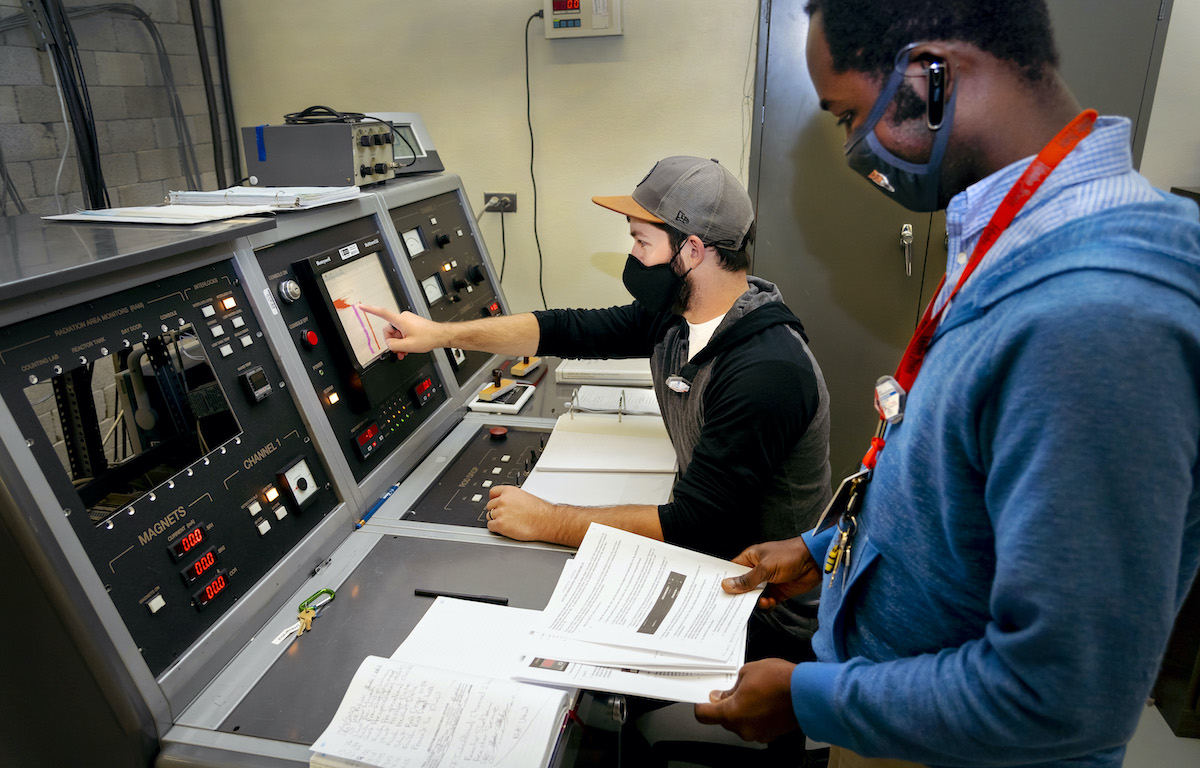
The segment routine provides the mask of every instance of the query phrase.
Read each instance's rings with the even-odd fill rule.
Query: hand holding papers
[[[736,651],[744,639],[746,623],[762,589],[738,595],[727,595],[721,588],[722,579],[749,571],[747,567],[593,522],[579,549],[572,568],[566,570],[543,613],[543,632],[548,636],[596,644],[657,651],[662,658],[683,666],[702,661],[719,663],[734,671],[742,662]],[[597,656],[612,649],[602,647],[596,649]]]

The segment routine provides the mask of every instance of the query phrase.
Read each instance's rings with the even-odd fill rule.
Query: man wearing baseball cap
[[[794,536],[812,527],[829,500],[828,395],[819,367],[808,348],[800,321],[789,311],[774,284],[748,275],[747,247],[753,236],[754,214],[749,197],[733,175],[714,160],[676,155],[659,161],[630,196],[594,197],[593,202],[626,216],[633,245],[622,279],[635,300],[631,305],[591,310],[551,310],[457,323],[437,323],[407,312],[398,315],[367,307],[393,324],[388,344],[398,354],[453,347],[524,356],[540,354],[574,358],[650,358],[654,386],[680,468],[671,503],[584,508],[550,503],[512,486],[492,487],[487,505],[489,530],[514,538],[578,546],[591,522],[598,522],[722,557],[732,557],[749,544]],[[812,629],[801,618],[775,611],[772,620],[787,633],[809,635]],[[777,632],[750,633],[751,655],[778,655],[797,644],[755,651],[754,646]]]

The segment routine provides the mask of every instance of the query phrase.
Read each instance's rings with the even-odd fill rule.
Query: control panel
[[[357,482],[361,480],[435,412],[448,396],[431,354],[408,354],[401,360],[387,348],[388,322],[361,309],[360,303],[398,313],[412,308],[399,282],[395,263],[372,217],[363,217],[260,248],[255,252],[270,287],[270,300],[278,306],[315,391]]]
[[[285,387],[231,261],[220,261],[0,329],[0,390],[68,521],[152,672],[159,675],[339,503],[306,427]]]
[[[510,426],[489,426],[481,427],[412,508],[400,518],[406,520],[472,527],[486,527],[486,507],[492,487],[503,485],[520,486],[535,466],[549,436],[548,430]]]
[[[470,219],[456,193],[443,193],[419,202],[392,208],[390,213],[412,271],[420,288],[419,300],[427,306],[429,317],[438,322],[471,320],[504,314],[499,295],[470,225]],[[447,355],[460,385],[472,378],[493,357],[488,353],[449,349],[440,352]]]
[[[396,166],[393,149],[393,126],[388,122],[361,121],[300,124],[264,125],[241,128],[248,173],[262,186],[361,186],[394,179]]]

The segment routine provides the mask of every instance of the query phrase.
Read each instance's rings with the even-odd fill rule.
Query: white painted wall
[[[528,33],[538,196],[538,228],[544,260],[544,289],[550,306],[602,306],[629,301],[619,277],[630,244],[623,219],[590,203],[591,195],[628,193],[660,157],[678,153],[715,157],[745,178],[758,1],[754,0],[625,0],[624,36],[583,40],[545,40],[538,18]],[[508,258],[503,287],[515,311],[540,308],[528,134],[525,119],[524,45],[526,19],[541,6],[532,0],[225,0],[223,5],[236,114],[240,125],[282,122],[282,115],[318,104],[349,111],[414,111],[421,114],[448,169],[462,176],[472,207],[482,208],[483,192],[517,192],[520,210],[505,219]],[[1175,0],[1141,168],[1157,187],[1200,186],[1200,45],[1200,1]],[[499,214],[486,213],[479,224],[497,266],[503,253]]]
[[[717,158],[745,180],[748,127],[741,118],[753,91],[753,50],[758,0],[625,0],[623,37],[547,41],[537,18],[528,34],[538,199],[538,229],[544,261],[545,294],[550,306],[603,306],[630,301],[619,279],[630,244],[625,219],[590,202],[591,195],[628,194],[661,156],[691,154]],[[508,260],[503,287],[515,311],[540,308],[524,77],[525,24],[541,4],[530,0],[225,0],[223,7],[235,111],[239,124],[281,123],[283,114],[319,104],[345,111],[411,111],[420,113],[448,170],[461,175],[472,207],[482,209],[484,192],[517,192],[518,213],[505,215]],[[498,267],[502,254],[500,214],[485,213],[479,223],[491,255]]]
[[[1200,45],[1200,3],[1195,0],[1174,0],[1167,37],[1140,169],[1155,186],[1165,189],[1173,187],[1200,187]]]

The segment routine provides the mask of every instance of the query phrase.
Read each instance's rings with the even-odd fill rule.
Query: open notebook
[[[560,416],[537,464],[538,471],[658,473],[674,473],[677,467],[676,456],[661,417],[657,416],[573,412]]]
[[[548,765],[573,696],[572,692],[499,678],[417,664],[406,661],[368,656],[358,669],[329,726],[311,747],[310,767],[319,768],[404,768],[408,766],[496,768],[536,768]]]

